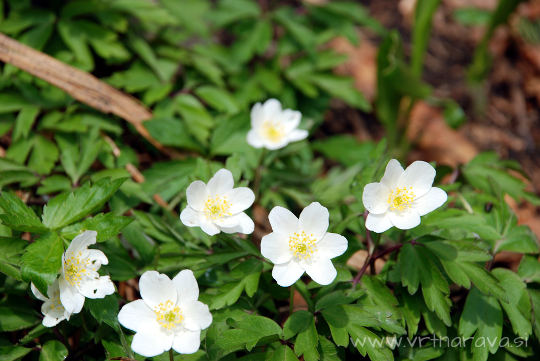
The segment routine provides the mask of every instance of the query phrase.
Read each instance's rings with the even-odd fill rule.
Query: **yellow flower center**
[[[281,140],[285,134],[285,130],[283,125],[279,123],[272,121],[265,121],[262,126],[262,132],[264,136],[268,139],[273,142],[277,142]]]
[[[306,234],[303,230],[301,233],[297,232],[293,233],[289,238],[289,248],[297,260],[306,260],[310,259],[317,248],[316,245],[316,239],[313,238],[313,234]]]
[[[82,259],[81,252],[78,252],[78,254],[69,258],[65,260],[64,265],[64,273],[66,281],[72,286],[79,285],[82,279],[88,272],[88,266],[90,265],[90,261],[88,258]]]
[[[397,187],[395,190],[391,191],[388,197],[387,203],[389,204],[390,210],[395,211],[402,211],[411,207],[412,203],[414,202],[415,196],[414,192],[412,191],[412,187],[400,187],[402,188]]]
[[[173,303],[169,300],[164,303],[163,302],[158,305],[155,310],[156,315],[156,319],[160,326],[165,329],[169,331],[175,328],[181,324],[184,318],[179,307]]]
[[[213,220],[219,219],[225,216],[230,216],[232,215],[229,211],[231,204],[226,197],[214,196],[216,197],[208,197],[205,203],[205,208],[204,212],[207,218]]]
[[[60,310],[64,309],[63,305],[61,304],[60,295],[59,291],[56,292],[55,291],[50,299],[49,298],[50,302],[48,307],[49,309],[49,311],[51,311],[55,309]]]

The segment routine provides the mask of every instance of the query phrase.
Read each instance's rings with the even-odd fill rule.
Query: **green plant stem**
[[[169,351],[169,359],[170,361],[174,361],[173,349],[171,348]]]
[[[295,288],[294,284],[290,286],[290,291],[289,308],[289,312],[290,316],[293,312],[294,310],[294,298]]]
[[[135,357],[130,347],[129,346],[124,334],[121,328],[119,327],[120,338],[122,346],[123,347],[126,354],[130,359],[134,359]]]
[[[267,149],[263,148],[259,159],[257,167],[255,171],[254,179],[254,183],[253,190],[257,200],[258,200],[259,196],[261,178],[262,178],[263,163],[267,153]]]

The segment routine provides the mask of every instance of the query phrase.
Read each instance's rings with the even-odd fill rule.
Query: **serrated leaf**
[[[32,281],[42,294],[47,294],[47,286],[53,283],[60,269],[64,250],[62,239],[55,233],[51,232],[43,235],[27,247],[21,259],[22,264],[21,269],[22,276],[25,281]]]
[[[497,351],[502,333],[502,312],[498,303],[495,298],[485,295],[480,292],[476,288],[472,288],[467,298],[459,323],[458,329],[460,336],[467,338],[474,334],[474,339],[472,343],[472,351],[476,359],[481,359],[486,360],[488,356],[488,351],[493,354]],[[478,343],[479,347],[474,346],[476,339],[484,338],[484,344]],[[489,344],[486,340],[490,340]]]
[[[118,296],[114,295],[109,295],[102,299],[90,299],[90,298],[85,301],[85,307],[87,307],[94,318],[99,322],[104,322],[115,330],[119,330],[118,317]]]
[[[302,332],[309,327],[313,318],[313,314],[307,311],[301,310],[295,312],[291,314],[285,323],[283,327],[284,338],[289,339],[293,337],[299,333]]]
[[[62,229],[61,233],[64,238],[71,239],[80,233],[86,230],[93,230],[97,232],[97,242],[102,242],[114,237],[128,225],[133,221],[133,218],[118,216],[112,213],[105,214],[101,213],[93,217],[85,219],[84,221],[76,223]]]
[[[2,223],[14,230],[28,232],[43,233],[47,231],[47,229],[40,221],[32,209],[22,202],[22,200],[12,193],[3,191],[0,195],[0,208],[2,208],[5,213],[0,215],[0,219]]]
[[[294,351],[297,356],[303,356],[304,360],[309,361],[315,361],[319,359],[319,353],[317,349],[319,342],[319,337],[315,325],[315,321],[313,317],[311,317],[306,328],[298,334],[296,338],[294,347]]]
[[[62,228],[98,210],[110,199],[127,178],[113,179],[103,179],[92,185],[88,182],[71,193],[64,193],[57,196],[50,201],[44,208],[42,218],[44,225],[51,229],[57,229]]]

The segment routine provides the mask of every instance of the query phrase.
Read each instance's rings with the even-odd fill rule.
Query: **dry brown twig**
[[[122,92],[107,84],[88,73],[68,65],[50,56],[25,45],[5,35],[0,33],[0,60],[13,65],[60,88],[76,99],[102,112],[115,114],[133,125],[139,134],[158,149],[172,158],[184,158],[183,154],[164,146],[160,142],[153,138],[144,126],[143,122],[152,118],[152,113],[136,99]]]

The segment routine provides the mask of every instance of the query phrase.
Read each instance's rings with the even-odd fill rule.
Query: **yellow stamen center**
[[[66,281],[72,286],[79,285],[82,279],[88,272],[88,266],[90,265],[90,261],[88,258],[82,259],[81,251],[77,254],[65,260],[64,267],[64,273]]]
[[[169,300],[164,303],[160,303],[155,309],[156,317],[157,322],[159,323],[161,327],[169,331],[175,328],[181,324],[184,318],[178,305],[173,304],[172,301]]]
[[[207,217],[212,220],[219,219],[223,217],[233,215],[229,211],[231,204],[226,197],[214,196],[216,197],[208,197],[205,203],[205,208],[204,212]]]
[[[289,237],[289,248],[297,260],[306,260],[310,259],[317,248],[316,245],[316,239],[314,239],[313,234],[306,234],[305,231],[292,233],[294,234]]]
[[[400,187],[402,188],[397,187],[395,190],[391,191],[388,197],[387,203],[389,204],[390,210],[395,211],[402,211],[406,209],[410,208],[415,199],[415,194],[412,190],[412,187]]]
[[[262,125],[262,132],[264,136],[268,139],[273,142],[277,142],[281,140],[285,134],[285,130],[283,125],[279,123],[269,120],[271,121],[265,121]]]

